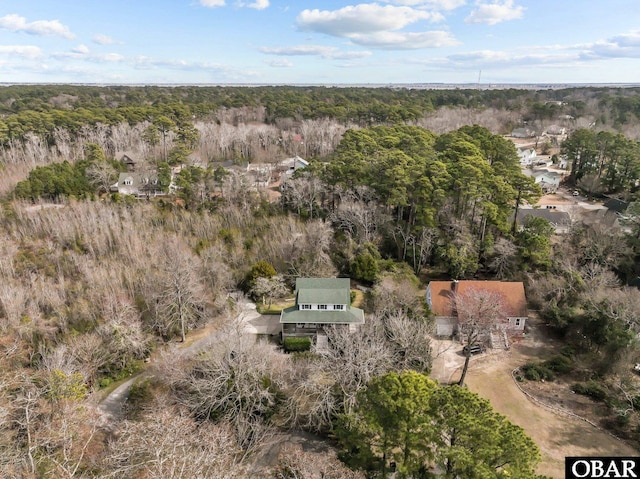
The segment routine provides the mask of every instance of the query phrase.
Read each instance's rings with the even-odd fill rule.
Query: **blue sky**
[[[492,83],[640,83],[640,0],[380,0],[373,2],[326,0],[52,0],[0,0],[0,82],[88,83],[325,84],[444,83]]]

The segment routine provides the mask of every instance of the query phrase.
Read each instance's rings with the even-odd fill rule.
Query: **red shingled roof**
[[[457,291],[462,294],[471,289],[479,289],[501,294],[504,298],[508,317],[527,317],[528,315],[525,291],[524,286],[522,282],[480,281],[466,281],[462,280],[457,282]],[[431,299],[432,303],[431,308],[435,316],[442,316],[449,317],[453,316],[451,298],[454,282],[452,281],[433,281],[428,284],[431,290]]]

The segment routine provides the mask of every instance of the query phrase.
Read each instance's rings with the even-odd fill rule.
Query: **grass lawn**
[[[295,302],[285,301],[287,302],[277,302],[270,304],[272,305],[257,303],[256,308],[259,313],[263,315],[279,315],[283,309],[290,307],[295,305]]]
[[[353,302],[352,301],[352,306],[359,308],[362,308],[365,299],[363,291],[356,289],[352,289],[351,291],[355,293],[355,298]]]

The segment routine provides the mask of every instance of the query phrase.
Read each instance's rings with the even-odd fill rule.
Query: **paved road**
[[[281,315],[262,315],[257,312],[255,303],[246,303],[244,306],[242,315],[245,326],[245,331],[252,334],[265,335],[277,335],[281,332],[279,321]]]
[[[124,419],[124,406],[132,386],[146,373],[144,372],[135,375],[120,385],[105,397],[98,406],[98,409],[102,415],[103,421],[103,426],[108,429],[115,428],[120,421]]]

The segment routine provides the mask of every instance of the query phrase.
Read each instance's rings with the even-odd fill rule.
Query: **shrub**
[[[132,385],[125,405],[128,418],[136,418],[138,414],[142,412],[151,401],[154,395],[153,390],[153,385],[150,378],[141,378]]]
[[[555,379],[555,375],[553,371],[543,363],[526,363],[522,368],[524,373],[524,377],[529,380],[536,381],[544,380],[551,381]]]
[[[573,364],[572,360],[568,357],[564,355],[556,355],[551,358],[543,363],[544,367],[558,374],[567,374],[571,372],[573,368]]]
[[[578,394],[584,395],[593,399],[597,401],[604,401],[607,395],[605,388],[601,386],[598,382],[594,381],[589,381],[587,382],[574,384],[571,389]]]
[[[356,255],[350,269],[352,277],[356,279],[371,283],[375,282],[376,279],[379,272],[379,266],[375,257],[368,253]]]
[[[524,377],[528,380],[534,381],[538,381],[541,379],[539,374],[536,368],[532,367],[524,369],[525,373],[524,372]]]
[[[109,387],[113,382],[112,378],[108,378],[108,377],[100,380],[99,384],[99,388],[102,389]]]
[[[304,337],[286,337],[283,342],[283,347],[286,352],[296,352],[309,351],[311,347],[311,342],[310,338]]]
[[[307,361],[313,361],[317,360],[320,356],[316,353],[314,353],[310,351],[302,351],[300,352],[293,352],[292,355],[291,359],[294,361],[304,362]]]

